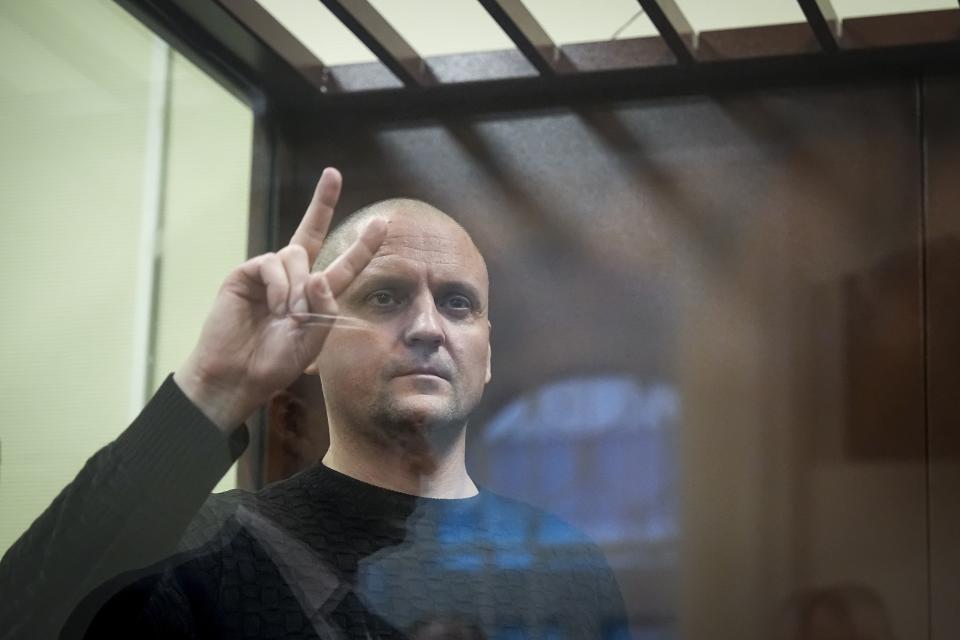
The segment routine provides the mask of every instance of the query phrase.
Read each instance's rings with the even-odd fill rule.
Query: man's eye
[[[376,291],[368,297],[368,301],[375,306],[385,307],[386,306],[391,306],[397,302],[396,298],[390,292],[382,291]]]
[[[452,295],[445,299],[444,306],[454,310],[463,311],[469,310],[473,308],[473,305],[470,299],[462,295]]]

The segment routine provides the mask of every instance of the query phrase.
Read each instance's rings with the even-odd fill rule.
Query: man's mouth
[[[405,367],[400,369],[397,377],[423,375],[438,377],[447,380],[451,379],[449,372],[446,368],[442,367],[426,365],[417,365],[419,366]]]

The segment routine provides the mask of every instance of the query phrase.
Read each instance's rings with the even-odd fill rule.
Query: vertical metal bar
[[[531,64],[542,76],[553,76],[560,72],[572,70],[572,67],[552,40],[521,0],[478,0]]]
[[[320,0],[325,6],[407,86],[428,86],[436,84],[436,80],[423,59],[419,55],[379,12],[366,0]]]
[[[838,45],[840,22],[829,0],[797,0],[823,51],[833,53],[840,49]]]
[[[930,328],[929,253],[930,235],[928,226],[929,216],[928,156],[926,112],[925,76],[919,75],[916,80],[916,123],[917,127],[920,175],[919,255],[922,358],[923,418],[925,471],[926,561],[926,609],[928,628],[932,631],[934,623],[933,598],[934,583],[933,544],[933,460],[934,450],[932,438],[930,411]]]
[[[696,34],[674,0],[637,0],[680,64],[691,64],[695,62],[694,53],[696,49]]]
[[[130,418],[135,417],[155,391],[155,367],[157,316],[161,258],[158,244],[161,233],[165,195],[169,140],[172,56],[172,49],[157,36],[152,57],[147,124],[147,132],[138,258],[137,288],[135,293],[133,351],[130,398]]]

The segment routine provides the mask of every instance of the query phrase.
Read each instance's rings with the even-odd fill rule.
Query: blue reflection
[[[489,459],[486,483],[492,490],[546,507],[584,530],[594,541],[606,545],[637,543],[671,545],[676,536],[675,463],[673,443],[680,412],[679,396],[672,385],[660,383],[643,386],[630,376],[609,375],[573,378],[551,383],[508,404],[490,421],[484,433]],[[538,533],[541,544],[573,544],[569,530],[557,524],[543,523]]]
[[[518,626],[503,626],[497,629],[496,636],[496,640],[526,640],[527,636],[523,628]]]
[[[486,454],[484,484],[493,491],[519,499],[557,514],[562,519],[544,518],[531,528],[529,545],[554,549],[540,569],[547,571],[591,571],[591,566],[576,566],[589,556],[576,551],[592,541],[601,545],[611,565],[633,580],[650,581],[645,589],[669,589],[661,579],[676,572],[677,513],[675,440],[680,418],[680,400],[675,386],[666,383],[642,384],[626,374],[570,378],[548,384],[507,404],[488,424],[483,433]],[[613,621],[599,634],[605,640],[668,640],[676,635],[667,611],[645,611],[641,602],[633,628],[627,620]],[[543,637],[561,637],[559,629],[543,628]],[[523,637],[521,631],[504,629],[500,637]],[[665,600],[673,595],[666,591],[662,595]]]
[[[419,567],[437,589],[431,598],[451,598],[441,587],[457,574],[470,574],[471,580],[504,585],[504,595],[521,587],[526,577],[574,573],[587,580],[608,570],[593,545],[599,543],[611,565],[631,580],[648,581],[645,590],[657,590],[674,571],[677,524],[674,439],[679,419],[679,400],[675,389],[667,384],[642,385],[626,375],[570,379],[547,385],[508,404],[491,422],[483,434],[488,459],[481,484],[489,490],[535,505],[556,516],[484,493],[460,509],[444,509],[438,520],[432,520],[438,545],[434,567]],[[643,603],[631,603],[636,620],[613,619],[590,635],[605,640],[667,640],[676,634],[668,611],[642,611]],[[494,626],[496,638],[570,638],[561,623],[530,627],[510,616]],[[410,560],[401,546],[365,566],[365,583],[370,586],[407,574],[397,568]],[[385,593],[372,589],[366,593],[375,611],[391,611]],[[467,611],[476,604],[466,595]],[[433,502],[426,501],[421,508],[430,509]]]

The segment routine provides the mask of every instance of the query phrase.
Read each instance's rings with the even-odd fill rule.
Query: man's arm
[[[341,178],[336,169],[323,172],[310,204],[290,244],[280,251],[255,257],[231,271],[219,291],[193,352],[119,439],[96,454],[0,562],[0,638],[55,636],[76,602],[95,586],[118,573],[140,568],[169,553],[206,496],[242,449],[246,435],[241,423],[275,391],[286,387],[316,359],[330,329],[299,321],[297,313],[318,313],[333,316],[339,312],[335,300],[372,258],[386,234],[382,220],[372,221],[357,240],[323,272],[311,273],[311,265],[321,247],[340,192]]]
[[[54,638],[68,615],[84,596],[121,572],[149,565],[172,553],[184,529],[217,482],[246,445],[246,428],[241,428],[229,437],[211,424],[169,377],[137,418],[118,439],[95,454],[71,482],[0,561],[0,581],[5,596],[0,600],[0,637]]]

